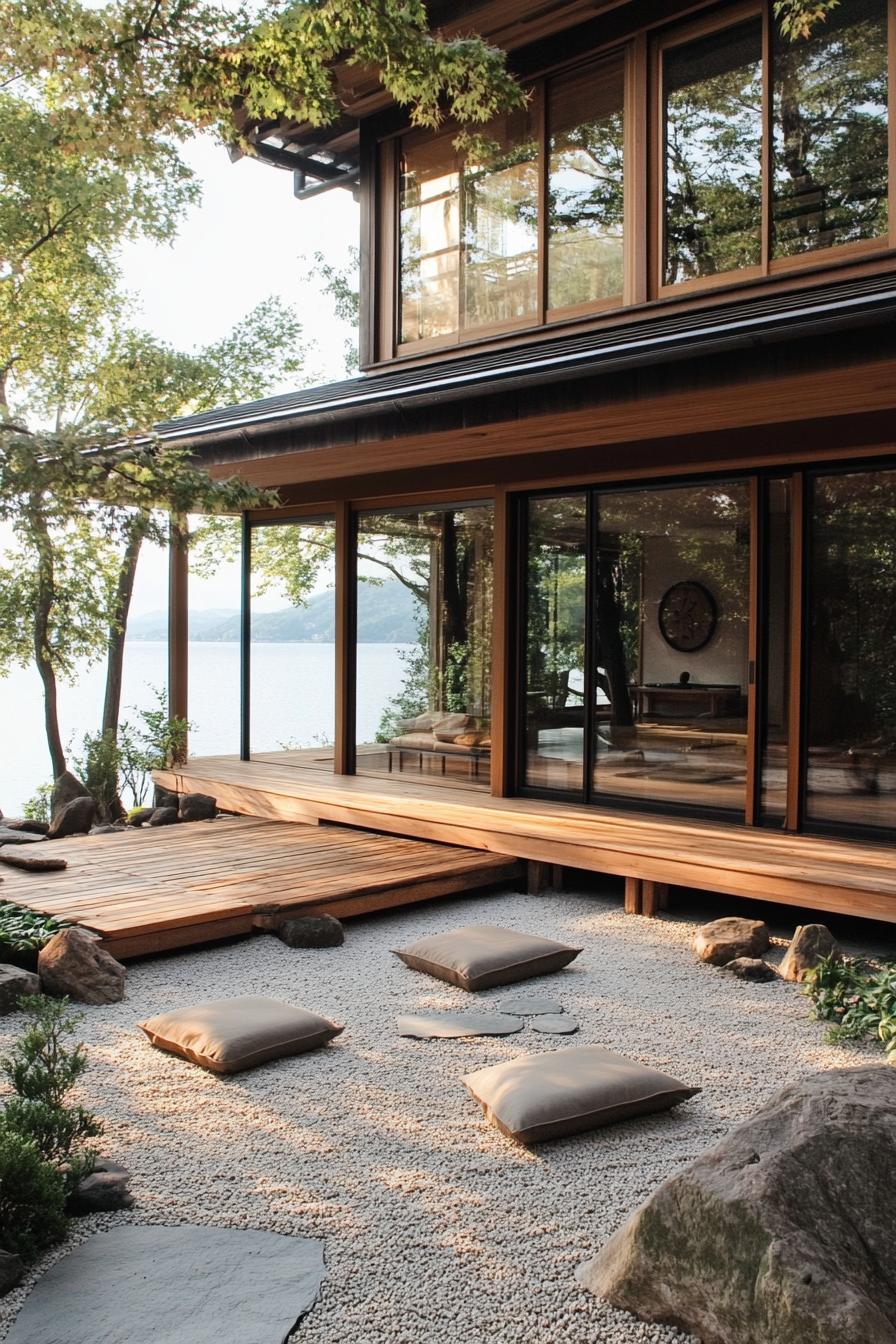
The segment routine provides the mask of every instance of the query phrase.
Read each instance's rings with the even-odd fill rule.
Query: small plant
[[[85,734],[82,743],[82,756],[74,761],[75,770],[95,802],[98,814],[102,818],[117,819],[123,811],[119,798],[119,773],[121,762],[120,748],[113,733],[109,731],[102,734]]]
[[[0,1070],[12,1086],[14,1094],[6,1103],[2,1121],[3,1127],[33,1145],[41,1158],[59,1171],[66,1191],[70,1193],[81,1179],[93,1170],[97,1154],[86,1143],[102,1133],[102,1123],[82,1106],[66,1105],[67,1095],[89,1065],[82,1044],[69,1048],[65,1040],[74,1034],[81,1019],[70,1012],[68,999],[55,1000],[39,995],[21,998],[19,1007],[30,1016],[30,1023],[8,1057],[0,1059]]]
[[[896,964],[877,965],[858,959],[841,959],[826,957],[805,974],[804,991],[812,1000],[816,1018],[832,1023],[826,1037],[833,1042],[876,1037],[882,1044],[890,1062],[896,1063]]]
[[[47,1247],[57,1243],[64,1237],[67,1227],[64,1211],[66,1196],[66,1183],[62,1173],[42,1158],[36,1145],[0,1120],[0,1249],[31,1260]]]
[[[23,811],[24,816],[28,819],[47,823],[51,820],[51,799],[53,787],[53,783],[47,783],[39,786],[33,796],[24,804]]]
[[[37,954],[64,925],[59,921],[8,901],[0,901],[0,956],[30,968],[36,961]]]
[[[154,686],[155,707],[138,711],[138,723],[123,722],[120,726],[118,740],[119,768],[122,785],[137,806],[142,804],[149,790],[153,770],[168,768],[185,760],[190,723],[182,718],[169,719],[166,692]]]

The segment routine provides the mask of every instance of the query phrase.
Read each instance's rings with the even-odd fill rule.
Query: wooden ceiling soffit
[[[262,487],[354,477],[369,461],[374,445],[378,473],[489,459],[668,438],[682,435],[802,422],[838,416],[896,410],[896,359],[883,359],[865,365],[732,382],[698,390],[673,391],[653,396],[634,396],[606,404],[425,434],[418,434],[281,453],[237,458],[208,468],[215,477],[237,474]],[[257,453],[263,444],[252,443]]]

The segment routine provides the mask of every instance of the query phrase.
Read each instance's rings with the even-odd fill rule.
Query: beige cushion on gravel
[[[393,950],[408,966],[472,991],[523,980],[557,971],[571,962],[582,949],[547,939],[491,925],[470,925],[450,932],[423,938],[406,948]]]
[[[506,1135],[527,1144],[579,1133],[637,1116],[671,1108],[700,1092],[669,1076],[598,1046],[580,1046],[551,1052],[527,1055],[468,1074],[462,1080],[489,1118]]]
[[[343,1028],[320,1016],[264,996],[248,996],[202,1003],[160,1015],[138,1024],[154,1046],[174,1053],[217,1073],[228,1074],[251,1068],[270,1060],[313,1050],[340,1034]]]

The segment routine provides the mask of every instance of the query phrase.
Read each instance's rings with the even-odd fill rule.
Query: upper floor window
[[[398,180],[398,210],[391,196],[380,255],[389,269],[397,255],[398,284],[381,308],[382,352],[442,345],[707,288],[766,276],[896,244],[887,206],[892,147],[888,123],[888,15],[896,0],[848,0],[796,42],[781,36],[770,0],[741,0],[661,27],[533,82],[528,108],[489,127],[490,151],[476,159],[458,156],[451,133],[409,132],[382,149]]]

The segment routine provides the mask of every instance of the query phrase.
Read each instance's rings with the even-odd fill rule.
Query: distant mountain
[[[419,638],[415,618],[419,613],[419,605],[410,591],[397,580],[389,580],[377,586],[363,585],[358,606],[358,638],[360,642],[381,643],[414,643]],[[290,642],[333,643],[335,637],[333,592],[329,591],[312,595],[304,607],[257,613],[252,620],[252,642]],[[209,609],[190,612],[190,640],[201,642],[237,642],[240,637],[240,613],[232,609]],[[128,627],[128,638],[139,641],[167,640],[167,617],[165,612],[152,612],[131,618]]]

